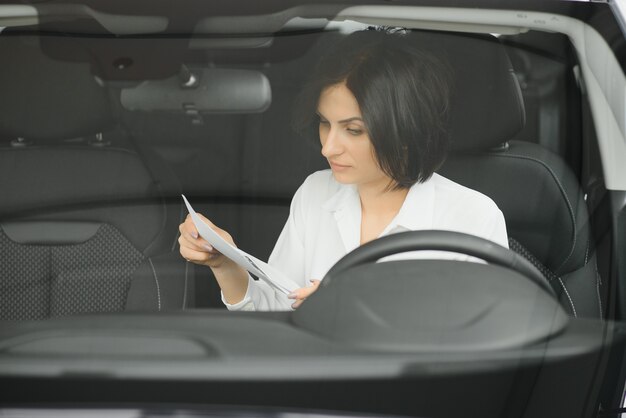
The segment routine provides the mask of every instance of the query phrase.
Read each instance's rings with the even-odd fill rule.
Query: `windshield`
[[[505,416],[521,404],[528,417],[546,404],[537,393],[573,373],[571,364],[587,364],[589,371],[572,379],[583,384],[555,395],[559,411],[597,410],[602,401],[615,409],[623,387],[592,371],[614,355],[621,315],[620,254],[624,238],[616,229],[624,190],[623,137],[623,70],[600,32],[564,6],[561,12],[488,10],[483,21],[467,11],[433,7],[316,5],[209,10],[199,3],[177,12],[52,2],[39,5],[0,5],[0,165],[0,308],[3,375],[27,384],[26,376],[52,381],[68,376],[75,390],[91,374],[108,376],[104,399],[78,388],[85,402],[148,403],[159,400],[146,393],[150,383],[182,383],[164,402],[232,405],[406,415],[452,416],[455,409],[444,400],[467,389],[462,399],[483,416]],[[197,381],[214,390],[226,382],[267,382],[259,396],[237,397],[238,389],[208,400],[198,394]],[[134,381],[142,395],[126,397],[108,387],[120,377]],[[348,384],[371,397],[354,402],[329,393]],[[409,401],[407,386],[422,389],[432,400]],[[293,395],[320,383],[326,387],[321,396]],[[73,402],[69,395],[38,398],[42,402]],[[374,398],[378,381],[394,394]],[[28,405],[28,396],[14,393],[11,402]],[[489,398],[476,386],[477,380],[492,388]],[[284,402],[281,390],[295,397]]]

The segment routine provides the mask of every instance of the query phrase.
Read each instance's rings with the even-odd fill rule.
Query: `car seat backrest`
[[[77,62],[59,61],[46,55],[39,47],[38,38],[3,34],[0,38],[0,55],[10,58],[12,66],[0,66],[0,135],[2,141],[0,148],[0,238],[0,287],[0,319],[38,319],[61,315],[141,309],[157,310],[182,307],[185,300],[185,263],[173,250],[181,213],[180,204],[167,203],[162,194],[163,184],[174,184],[168,179],[160,179],[154,172],[154,157],[138,153],[116,128],[108,90],[91,75],[87,53],[80,55],[81,48],[71,39],[59,39],[59,47],[75,48]]]
[[[92,77],[86,77],[90,72],[90,65],[85,51],[77,47],[75,43],[63,38],[54,43],[61,48],[72,48],[78,62],[69,63],[49,58],[40,48],[40,38],[33,36],[17,36],[6,29],[0,38],[2,53],[6,60],[5,65],[0,66],[0,83],[2,94],[0,98],[0,135],[5,138],[35,140],[56,138],[71,139],[113,128],[114,122],[106,90]]]
[[[511,140],[524,127],[525,115],[523,100],[516,76],[503,46],[492,36],[462,36],[426,32],[415,35],[417,42],[449,62],[453,73],[453,93],[450,109],[451,154],[439,172],[450,179],[481,192],[492,198],[503,212],[506,219],[511,248],[529,259],[542,270],[559,295],[563,304],[574,316],[601,316],[595,260],[590,250],[587,208],[576,177],[563,160],[557,155],[536,144]]]

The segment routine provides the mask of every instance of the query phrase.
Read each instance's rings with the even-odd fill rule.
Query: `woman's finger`
[[[205,240],[201,238],[195,239],[191,239],[185,236],[186,235],[181,235],[178,240],[181,247],[186,247],[192,249],[196,251],[201,251],[213,253],[218,253],[218,251]]]
[[[202,263],[210,261],[220,255],[219,254],[209,253],[205,251],[197,251],[189,248],[181,247],[180,253],[182,257],[188,261],[198,263]]]
[[[180,236],[183,239],[193,248],[200,251],[217,252],[207,241],[200,237],[196,228],[189,214],[188,214],[184,222],[179,226]],[[207,218],[199,214],[205,222],[206,222],[215,230],[219,233],[223,233],[226,231],[223,231],[210,222]],[[179,243],[183,244],[179,238]]]
[[[179,225],[179,231],[181,236],[184,236],[189,238],[190,239],[197,239],[199,236],[198,232],[190,217],[188,215],[185,221]]]
[[[307,287],[297,289],[290,293],[288,296],[289,299],[295,299],[295,302],[291,305],[293,309],[297,308],[312,294],[318,289],[321,280],[311,280],[311,285]]]
[[[179,227],[180,235],[178,240],[180,248],[180,254],[188,261],[208,266],[212,268],[220,266],[228,259],[203,238],[199,234],[195,225],[189,214],[183,223]],[[216,226],[208,219],[202,215],[198,214],[201,219],[204,222],[225,240],[234,246],[235,245],[229,233]]]
[[[308,297],[318,289],[320,282],[319,280],[311,280],[311,286],[300,288],[295,290],[288,295],[288,299],[297,299],[295,300],[302,299]]]

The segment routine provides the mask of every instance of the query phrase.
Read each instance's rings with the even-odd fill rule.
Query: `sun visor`
[[[261,72],[252,70],[230,69],[194,69],[182,71],[179,76],[157,81],[146,81],[134,87],[123,89],[121,93],[121,103],[127,110],[154,111],[183,111],[189,113],[259,113],[264,111],[271,105],[271,88],[268,78]]]
[[[89,63],[92,74],[102,80],[107,81],[133,82],[146,80],[162,79],[177,74],[189,45],[188,38],[152,36],[161,32],[167,25],[167,20],[156,17],[126,16],[97,13],[88,8],[68,8],[69,16],[63,19],[55,14],[63,12],[63,8],[44,8],[41,14],[31,19],[23,18],[25,22],[33,25],[8,27],[2,33],[3,37],[13,36],[23,37],[27,35],[42,34],[37,36],[37,46],[48,58],[56,61]],[[95,16],[80,15],[89,12]],[[16,24],[12,20],[6,24]]]
[[[91,72],[100,79],[108,81],[134,81],[150,79],[161,79],[177,74],[189,41],[180,39],[140,38],[85,37],[75,37],[69,42],[62,37],[49,36],[40,38],[41,48],[45,54],[54,59],[65,61],[78,61],[87,60],[91,65]]]

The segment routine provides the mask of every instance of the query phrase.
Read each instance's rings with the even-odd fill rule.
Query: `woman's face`
[[[386,187],[390,179],[380,168],[375,158],[375,153],[363,120],[359,106],[354,96],[344,83],[330,86],[323,90],[318,101],[319,129],[319,134],[322,147],[322,154],[328,161],[334,177],[338,182],[346,184],[355,184],[359,186],[372,185]]]

